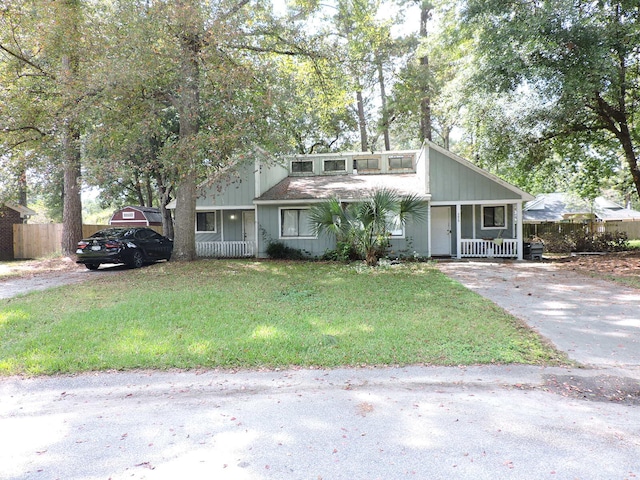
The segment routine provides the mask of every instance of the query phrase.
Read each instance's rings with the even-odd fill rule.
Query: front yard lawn
[[[201,260],[189,263],[164,263],[114,274],[107,272],[87,272],[88,281],[0,302],[0,371],[1,375],[71,373],[84,371],[122,369],[269,368],[299,366],[337,367],[342,366],[423,364],[452,365],[486,363],[561,364],[567,360],[516,319],[425,263],[373,268],[335,264],[295,262]]]

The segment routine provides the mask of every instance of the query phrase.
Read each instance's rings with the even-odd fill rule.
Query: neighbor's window
[[[345,171],[346,169],[346,163],[344,159],[338,159],[336,160],[325,160],[324,163],[324,171],[326,172]]]
[[[482,209],[483,228],[506,228],[506,206],[484,206]]]
[[[393,156],[389,158],[389,165],[390,169],[413,169],[413,156]]]
[[[196,232],[216,232],[216,212],[196,212]]]
[[[313,172],[313,161],[292,161],[291,166],[291,173],[309,173]]]
[[[125,219],[135,219],[135,212],[127,211],[123,211],[122,214],[122,218]]]
[[[309,220],[309,209],[281,209],[281,237],[315,237]]]

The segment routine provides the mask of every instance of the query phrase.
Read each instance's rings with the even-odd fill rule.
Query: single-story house
[[[342,202],[352,202],[365,199],[377,188],[395,189],[402,194],[415,194],[424,200],[427,218],[421,222],[410,219],[404,227],[391,233],[391,250],[424,257],[496,257],[523,258],[522,207],[524,201],[534,200],[532,196],[460,157],[430,142],[425,142],[420,150],[367,153],[338,153],[290,156],[283,162],[256,161],[239,165],[233,175],[204,188],[196,203],[196,248],[198,256],[250,256],[265,257],[269,242],[278,241],[314,256],[320,256],[335,247],[335,239],[325,235],[315,236],[307,219],[309,208],[314,204],[336,196]],[[175,202],[167,207],[175,208]]]
[[[0,260],[14,260],[14,238],[13,225],[18,224],[26,223],[27,219],[37,214],[33,210],[21,205],[10,203],[5,203],[0,205]]]
[[[527,202],[523,209],[523,223],[528,224],[553,223],[581,223],[593,220],[598,222],[619,221],[640,221],[640,212],[622,206],[603,197],[598,197],[592,202],[581,198],[574,194],[568,193],[551,193],[537,195],[534,200]]]
[[[109,225],[118,226],[162,226],[162,215],[159,209],[154,207],[136,206],[125,206],[114,213],[109,221]]]

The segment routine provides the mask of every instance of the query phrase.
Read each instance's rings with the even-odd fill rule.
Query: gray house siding
[[[405,227],[405,237],[391,237],[390,242],[390,252],[391,257],[398,256],[413,256],[414,253],[422,257],[426,257],[429,255],[428,244],[428,224],[427,220],[418,221],[408,217]]]
[[[515,234],[513,220],[514,222],[514,209],[512,204],[506,204],[506,212],[507,216],[505,229],[482,229],[482,205],[461,205],[461,233],[462,238],[474,238],[474,226],[475,228],[475,238],[494,238],[499,235],[505,238],[512,238]],[[452,225],[456,226],[452,218]],[[475,209],[475,218],[474,216]]]
[[[256,195],[254,175],[255,167],[252,163],[246,163],[238,167],[237,173],[229,173],[222,178],[215,184],[209,187],[205,187],[201,196],[197,200],[196,205],[198,210],[204,210],[208,207],[214,208],[240,206],[251,206]]]
[[[266,249],[270,241],[278,241],[290,247],[298,249],[313,257],[319,257],[336,247],[335,237],[325,234],[321,234],[316,238],[284,238],[280,236],[280,208],[305,208],[309,206],[304,204],[288,205],[262,205],[258,206],[259,230],[259,249],[258,256],[266,257]],[[422,257],[428,256],[428,224],[427,219],[419,222],[409,218],[405,226],[405,237],[392,237],[390,241],[391,246],[392,255],[412,256],[414,252]]]
[[[258,256],[263,257],[267,257],[266,250],[269,243],[273,241],[278,241],[290,247],[298,249],[313,257],[318,257],[323,255],[328,250],[335,249],[335,239],[325,235],[321,235],[316,238],[281,238],[280,233],[280,208],[305,208],[309,206],[308,204],[289,204],[285,205],[258,205],[258,216],[259,222],[258,229],[259,241],[258,250]]]
[[[432,201],[449,201],[453,202],[487,200],[511,199],[516,200],[520,197],[513,191],[505,187],[467,166],[448,157],[441,152],[432,148],[429,152],[429,169]]]

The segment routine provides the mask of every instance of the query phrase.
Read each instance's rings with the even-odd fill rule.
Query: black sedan
[[[96,270],[102,264],[125,264],[133,268],[139,268],[145,264],[161,260],[169,260],[173,249],[173,241],[149,228],[139,227],[114,227],[101,230],[89,237],[79,242],[76,252],[77,262],[83,264],[90,270]]]

